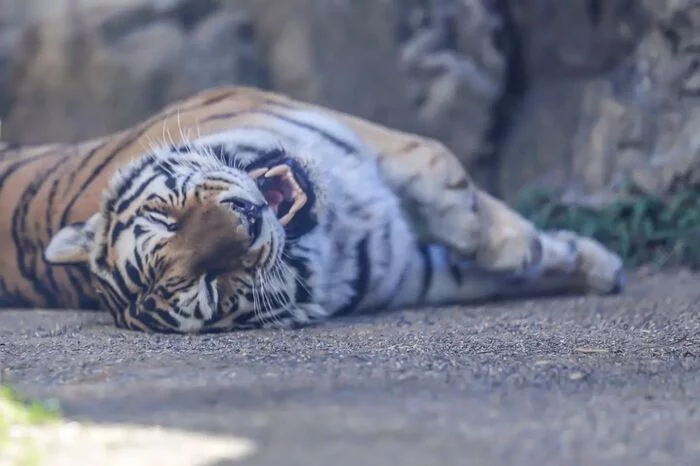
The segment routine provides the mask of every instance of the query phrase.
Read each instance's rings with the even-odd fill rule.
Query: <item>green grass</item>
[[[580,205],[563,204],[555,194],[531,188],[522,194],[515,208],[542,229],[568,229],[584,235],[590,235],[619,254],[628,266],[652,265],[657,267],[670,266],[684,266],[694,268],[700,267],[700,191],[687,189],[673,193],[665,198],[648,195],[632,189],[627,197],[598,209]]]
[[[0,389],[0,463],[15,466],[34,466],[41,463],[41,458],[28,430],[32,427],[54,421],[60,418],[58,407],[50,403],[49,404],[26,400],[10,387],[3,385]]]

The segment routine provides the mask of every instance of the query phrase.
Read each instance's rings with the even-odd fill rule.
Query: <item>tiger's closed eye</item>
[[[153,207],[149,205],[142,205],[137,211],[137,215],[142,217],[148,220],[152,223],[162,226],[169,232],[175,232],[179,230],[179,225],[177,221],[163,209]]]

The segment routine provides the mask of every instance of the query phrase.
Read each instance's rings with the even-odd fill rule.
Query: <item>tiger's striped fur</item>
[[[0,303],[3,307],[108,308],[119,327],[164,332],[222,331],[237,328],[299,324],[354,311],[434,304],[465,303],[497,297],[550,292],[614,292],[622,289],[623,275],[620,258],[594,241],[568,232],[542,232],[501,202],[476,187],[454,156],[437,141],[389,129],[339,112],[251,88],[235,87],[206,91],[167,108],[141,124],[109,136],[76,144],[0,149],[0,240],[5,252],[0,259]],[[304,182],[309,200],[285,229],[251,173],[271,160]],[[427,228],[427,234],[419,237],[405,207]]]

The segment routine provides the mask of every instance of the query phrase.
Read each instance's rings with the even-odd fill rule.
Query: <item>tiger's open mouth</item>
[[[284,227],[288,237],[295,237],[303,235],[312,229],[318,223],[312,213],[312,208],[315,201],[315,195],[305,172],[294,159],[279,157],[274,157],[267,160],[259,162],[248,168],[249,175],[256,180],[258,187],[263,194],[268,204]]]
[[[250,172],[250,176],[255,179],[259,188],[269,205],[275,213],[283,226],[287,226],[294,217],[296,213],[300,211],[308,201],[308,197],[299,184],[290,166],[284,164],[274,166],[270,168],[260,168]]]

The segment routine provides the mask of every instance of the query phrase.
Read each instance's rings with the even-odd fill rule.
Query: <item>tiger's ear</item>
[[[100,214],[95,214],[86,223],[73,223],[63,228],[53,236],[43,254],[47,263],[57,265],[83,263],[89,260],[90,252],[95,244],[95,232],[101,218]]]

